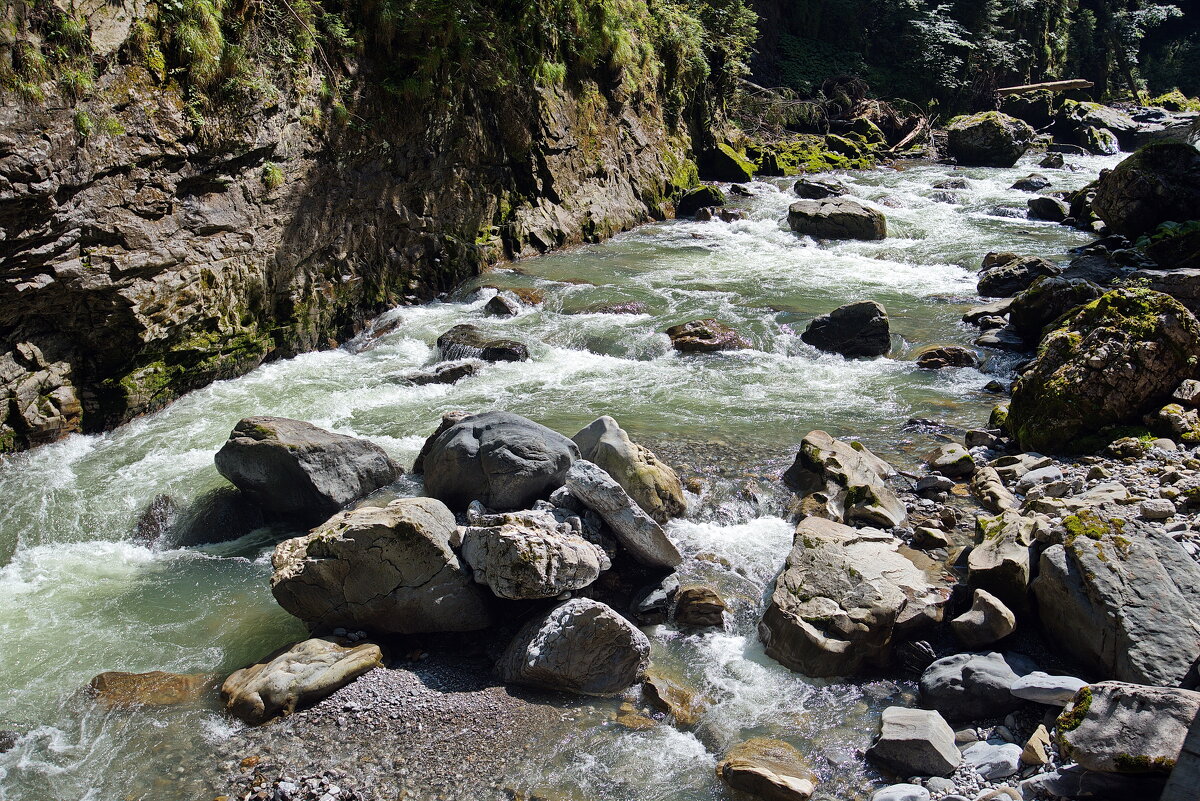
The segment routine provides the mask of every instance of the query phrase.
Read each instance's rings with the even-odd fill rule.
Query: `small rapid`
[[[977,427],[996,398],[983,387],[1012,358],[996,354],[976,369],[923,371],[912,362],[915,349],[930,344],[969,344],[975,334],[959,318],[976,301],[975,272],[986,251],[1008,250],[1060,259],[1092,237],[1072,229],[1023,218],[1028,194],[1008,188],[1034,168],[1028,159],[1010,170],[917,165],[838,175],[854,195],[886,213],[890,238],[878,242],[816,243],[786,229],[791,181],[755,181],[752,196],[731,198],[748,216],[734,223],[671,221],[641,227],[605,242],[521,262],[482,276],[444,301],[389,311],[368,332],[340,348],[268,364],[243,377],[214,384],[110,433],[69,439],[0,461],[0,727],[21,732],[16,748],[0,756],[0,801],[194,800],[205,796],[213,748],[235,725],[205,704],[134,712],[101,708],[82,692],[90,677],[107,670],[226,674],[303,635],[303,626],[276,606],[268,589],[270,547],[285,531],[259,531],[231,543],[189,549],[136,541],[134,522],[155,495],[170,494],[180,506],[224,484],[211,460],[238,418],[258,414],[287,416],[376,441],[407,468],[445,411],[507,409],[571,435],[601,414],[613,415],[636,440],[683,460],[682,472],[705,475],[711,496],[691,518],[672,523],[670,532],[687,557],[683,578],[713,582],[732,604],[727,631],[688,635],[665,626],[651,628],[655,666],[694,685],[712,704],[695,730],[620,731],[603,705],[581,705],[573,729],[562,733],[553,754],[520,779],[526,785],[613,799],[724,799],[712,775],[717,753],[736,739],[759,734],[781,736],[811,755],[829,792],[856,790],[873,780],[854,753],[870,742],[880,708],[912,691],[897,682],[830,683],[806,680],[765,657],[755,632],[764,594],[791,544],[791,525],[745,497],[744,477],[777,475],[812,428],[860,437],[881,455],[909,466],[919,442],[900,428],[912,416]],[[868,298],[885,304],[895,343],[890,358],[850,361],[812,349],[798,337],[809,320],[844,303]],[[466,321],[530,346],[530,362],[493,364],[454,385],[413,386],[402,377],[434,360],[438,335]],[[663,332],[672,324],[714,316],[745,335],[752,348],[702,356],[677,355]],[[482,308],[497,290],[490,287],[538,289],[546,300],[508,319],[483,316]],[[1055,190],[1078,188],[1120,157],[1073,157],[1079,171],[1051,171]],[[949,196],[931,185],[947,177],[966,178],[968,187]]]

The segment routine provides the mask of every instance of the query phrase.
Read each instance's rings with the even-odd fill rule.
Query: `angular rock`
[[[103,705],[111,708],[137,706],[171,706],[197,702],[204,693],[214,688],[216,684],[216,677],[211,674],[178,674],[158,671],[144,673],[106,672],[95,676],[89,683],[89,692]]]
[[[954,732],[938,712],[893,706],[883,710],[881,734],[866,753],[867,758],[900,776],[949,776],[963,760],[955,744]]]
[[[1010,691],[1015,697],[1044,705],[1062,708],[1068,704],[1080,689],[1087,684],[1082,680],[1071,676],[1049,675],[1040,671],[1036,671],[1021,677],[1010,687]]]
[[[996,744],[988,742],[976,742],[962,751],[962,760],[988,781],[995,781],[1009,777],[1019,772],[1022,747],[1013,743]]]
[[[1057,265],[1043,258],[1032,256],[1023,256],[984,269],[980,275],[977,288],[980,295],[987,297],[1010,297],[1029,288],[1039,277],[1058,276],[1062,271]]]
[[[974,590],[972,606],[969,611],[952,620],[951,625],[956,636],[966,647],[974,649],[990,645],[1010,635],[1016,628],[1015,615],[997,598],[983,589]]]
[[[1038,766],[1048,764],[1051,758],[1051,742],[1049,732],[1044,724],[1039,724],[1037,728],[1025,743],[1020,756],[1021,765]]]
[[[408,373],[401,377],[399,381],[419,386],[433,384],[454,384],[463,379],[477,374],[484,367],[484,361],[475,359],[443,362],[434,365],[431,369]]]
[[[486,600],[449,546],[458,537],[453,514],[440,502],[431,498],[401,498],[383,507],[366,506],[338,514],[309,534],[279,543],[273,555],[272,594],[284,609],[317,629],[338,628],[400,634],[481,630],[492,623]]]
[[[725,195],[718,187],[710,185],[702,185],[686,192],[676,204],[676,217],[691,217],[701,208],[717,206],[723,206],[726,201]]]
[[[971,349],[959,346],[934,346],[922,350],[918,353],[916,361],[918,367],[925,369],[942,369],[950,367],[977,367],[979,363],[978,356]]]
[[[519,299],[510,293],[500,291],[484,305],[482,310],[484,314],[505,317],[518,315],[522,310],[522,305]]]
[[[807,801],[815,790],[817,777],[807,765],[799,752],[788,743],[764,738],[755,738],[738,744],[726,753],[716,768],[718,777],[732,789],[764,801]]]
[[[1046,337],[1032,366],[1015,382],[1009,412],[1009,426],[1021,447],[1027,450],[1079,450],[1081,436],[1106,426],[1123,423],[1149,410],[1155,401],[1168,397],[1182,379],[1196,376],[1200,357],[1200,322],[1176,301],[1160,293],[1142,289],[1117,289],[1082,307]]]
[[[984,508],[994,513],[1018,509],[1020,505],[1015,496],[1005,486],[996,470],[990,466],[978,468],[970,483],[972,493]]]
[[[697,693],[675,681],[655,673],[652,668],[647,674],[643,687],[643,698],[650,706],[671,716],[676,725],[684,729],[694,728],[699,722],[708,705]]]
[[[637,505],[620,485],[605,471],[588,461],[580,459],[572,465],[565,478],[565,485],[572,495],[590,509],[597,513],[612,530],[621,544],[638,563],[655,568],[674,568],[683,561],[677,549],[659,525]]]
[[[497,597],[513,600],[552,598],[590,585],[612,564],[600,547],[587,541],[566,524],[556,522],[549,513],[526,512],[504,515],[501,525],[469,526],[462,533],[461,551],[463,560],[471,567],[475,582],[488,586]]]
[[[579,456],[578,447],[567,437],[521,416],[505,412],[488,412],[462,418],[432,438],[422,461],[426,493],[455,509],[464,509],[476,499],[490,509],[509,510],[524,508],[563,485],[566,471]]]
[[[1169,221],[1178,222],[1194,218],[1200,205],[1200,152],[1195,147],[1181,143],[1166,142],[1145,146],[1101,177],[1095,191],[1093,209],[1114,233],[1133,238],[1149,233],[1161,223]]]
[[[817,200],[849,194],[849,190],[843,183],[834,180],[810,178],[801,178],[794,183],[793,190],[800,198],[811,200]]]
[[[1173,399],[1193,408],[1200,408],[1200,381],[1193,379],[1187,379],[1181,383],[1172,395]]]
[[[1050,641],[1089,667],[1119,680],[1158,686],[1197,686],[1195,666],[1200,657],[1200,567],[1174,539],[1156,528],[1131,521],[1108,520],[1094,511],[1084,510],[1063,519],[1067,534],[1062,545],[1053,545],[1042,554],[1033,588]]]
[[[551,690],[597,696],[616,695],[642,680],[649,661],[650,643],[643,633],[605,604],[590,599],[576,598],[558,605],[547,614],[526,624],[509,645],[500,660],[498,667],[502,681]]]
[[[819,239],[849,240],[881,240],[887,237],[886,219],[881,212],[844,197],[815,200],[801,200],[789,205],[788,223],[792,231]]]
[[[957,654],[937,660],[923,673],[919,681],[922,703],[939,711],[950,721],[978,719],[1005,715],[1021,706],[1021,701],[1012,697],[1010,689],[1019,676],[1033,672],[1035,666],[1021,655],[993,652]]]
[[[1092,102],[1069,100],[1064,101],[1055,116],[1055,129],[1061,139],[1089,149],[1089,133],[1102,130],[1109,132],[1113,139],[1113,144],[1118,146],[1113,152],[1122,147],[1129,149],[1133,147],[1139,125],[1128,115],[1116,109]]]
[[[815,493],[825,493],[840,522],[892,528],[903,524],[908,517],[904,504],[884,482],[885,478],[895,473],[894,469],[860,443],[838,441],[822,430],[808,433],[802,441],[796,460],[783,476],[785,484],[803,496]]]
[[[974,474],[976,467],[974,459],[963,446],[956,443],[949,443],[941,446],[926,457],[926,463],[931,470],[950,478],[966,478]]]
[[[310,705],[340,689],[370,670],[382,666],[382,652],[376,644],[363,642],[345,647],[331,638],[314,638],[293,645],[273,654],[264,661],[236,671],[226,679],[221,688],[221,697],[227,711],[247,723],[257,725],[278,716],[290,714],[303,705]]]
[[[940,620],[948,591],[899,550],[899,540],[875,529],[856,529],[812,516],[798,524],[793,547],[775,584],[758,631],[768,655],[790,668],[813,677],[852,675],[867,665],[877,665],[886,659],[893,632]]]
[[[449,361],[469,359],[480,359],[486,362],[515,362],[526,361],[530,358],[528,347],[523,343],[514,340],[492,337],[473,324],[458,324],[438,337],[436,345],[442,359]]]
[[[751,348],[751,343],[734,329],[711,318],[705,318],[670,327],[665,331],[674,349],[684,353],[708,353],[729,350],[737,350]]]
[[[672,468],[660,460],[648,449],[633,442],[612,417],[604,416],[591,423],[573,437],[582,458],[602,468],[658,523],[665,524],[669,519],[683,515],[687,509],[687,502],[678,476]]]
[[[1028,606],[1027,594],[1031,575],[1031,549],[1038,521],[1022,516],[1017,511],[1007,510],[993,517],[979,516],[976,521],[976,531],[980,541],[968,554],[968,583],[971,587],[985,590],[1013,609],[1023,612]]]
[[[1185,267],[1180,266],[1170,269],[1139,269],[1129,275],[1129,280],[1145,286],[1152,290],[1161,292],[1174,298],[1195,315],[1200,314],[1200,267]],[[1163,264],[1176,264],[1175,260]]]
[[[950,154],[962,165],[973,166],[1012,167],[1025,152],[1035,136],[1033,129],[1025,122],[994,111],[953,118],[948,126],[948,143]]]
[[[882,305],[873,301],[862,301],[841,306],[830,313],[816,318],[810,322],[800,337],[803,341],[821,350],[838,353],[849,358],[884,356],[891,350],[890,328],[886,311]]]
[[[676,623],[682,626],[724,628],[724,616],[728,606],[717,591],[709,586],[692,584],[681,586],[675,596],[674,612],[673,616]]]
[[[1026,340],[1032,343],[1040,341],[1043,329],[1067,313],[1102,296],[1106,291],[1090,281],[1060,277],[1043,277],[1037,279],[1030,287],[1014,297],[1009,313],[1010,324]]]
[[[1112,681],[1089,685],[1080,690],[1070,706],[1064,710],[1057,723],[1060,750],[1063,756],[1087,770],[1121,773],[1170,773],[1180,755],[1189,727],[1200,713],[1200,693],[1182,689],[1152,687]]]
[[[228,440],[215,457],[217,471],[266,512],[294,518],[310,526],[322,521],[349,503],[395,481],[403,471],[379,446],[365,440],[329,432],[303,421],[274,417],[250,417],[242,420],[234,427]]]
[[[700,154],[699,163],[701,175],[707,179],[730,182],[747,182],[752,180],[755,167],[743,154],[728,144],[721,142],[711,149],[707,150]]]
[[[1006,316],[1013,301],[1013,298],[1002,298],[972,308],[962,316],[962,321],[972,324],[978,324],[980,320],[995,317],[1001,317]]]

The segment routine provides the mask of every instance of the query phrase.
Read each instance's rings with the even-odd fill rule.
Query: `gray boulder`
[[[931,797],[930,792],[923,786],[905,783],[883,787],[872,794],[871,801],[930,801]]]
[[[980,540],[968,556],[968,583],[971,587],[985,590],[1013,610],[1022,611],[1028,608],[1028,589],[1031,577],[1032,554],[1031,549],[1039,525],[1043,525],[1039,519],[1025,517],[1013,510],[1006,510],[993,517],[981,516],[976,519],[976,530]]]
[[[221,697],[227,711],[247,723],[257,725],[280,715],[290,714],[301,706],[314,703],[345,686],[364,673],[382,665],[382,653],[378,645],[364,642],[352,645],[343,645],[333,639],[317,638],[297,643],[273,654],[265,661],[236,671],[227,678],[221,688]]]
[[[1195,315],[1200,314],[1200,267],[1179,267],[1171,269],[1141,269],[1134,272],[1129,276],[1131,282],[1136,282],[1156,291],[1161,292],[1174,298]]]
[[[800,178],[793,186],[793,190],[800,198],[810,200],[818,200],[848,194],[849,190],[843,183],[834,180],[810,178]]]
[[[340,513],[309,534],[279,543],[273,555],[272,594],[283,608],[316,629],[338,628],[400,634],[480,630],[493,622],[485,599],[450,547],[458,535],[453,514],[440,502],[431,498],[401,498],[383,507],[366,506]]]
[[[980,274],[977,286],[979,294],[986,297],[1010,297],[1029,288],[1039,277],[1058,276],[1062,271],[1058,266],[1046,259],[1034,256],[1020,256],[997,264],[983,270]]]
[[[1009,743],[976,742],[962,751],[962,760],[987,781],[996,781],[1016,774],[1020,769],[1021,746]]]
[[[573,497],[600,516],[613,532],[621,544],[638,563],[655,568],[674,568],[682,562],[681,555],[658,523],[653,520],[606,471],[586,460],[579,460],[574,463],[566,474],[565,485]]]
[[[930,470],[952,479],[967,478],[974,474],[976,467],[975,461],[965,447],[957,443],[947,443],[938,448],[926,457],[926,462]]]
[[[1119,680],[1158,686],[1197,686],[1196,667],[1200,654],[1200,567],[1174,539],[1157,527],[1133,521],[1111,520],[1092,510],[1082,510],[1063,519],[1067,537],[1041,554],[1038,577],[1033,584],[1043,626],[1053,643],[1089,667]]]
[[[1020,707],[1022,702],[1011,695],[1010,688],[1020,676],[1033,672],[1037,667],[1022,655],[991,652],[958,654],[937,660],[924,671],[919,681],[922,703],[939,711],[951,721],[978,719],[1004,715]]]
[[[526,624],[509,645],[500,660],[498,667],[503,682],[595,696],[613,696],[641,681],[649,664],[650,642],[643,633],[605,604],[590,599],[578,598],[561,603],[547,614]]]
[[[602,468],[658,523],[665,524],[669,519],[683,515],[688,507],[679,477],[672,468],[660,460],[648,449],[632,441],[613,418],[604,415],[573,436],[582,458]]]
[[[1087,683],[1073,676],[1049,675],[1040,671],[1036,671],[1021,677],[1010,687],[1010,692],[1018,698],[1049,706],[1063,707],[1070,703],[1078,691]]]
[[[820,239],[851,240],[881,240],[887,237],[886,219],[881,212],[844,197],[814,200],[800,200],[789,205],[788,224],[794,232]]]
[[[820,316],[811,321],[801,335],[801,340],[821,350],[840,354],[848,358],[884,356],[891,350],[890,327],[885,307],[874,301],[862,301],[844,305],[825,315]]]
[[[1111,681],[1089,685],[1080,690],[1071,705],[1064,710],[1058,721],[1059,743],[1061,755],[1088,770],[1121,773],[1169,773],[1173,768],[1182,748],[1190,726],[1200,713],[1200,693],[1188,690],[1153,687]]]
[[[1195,218],[1195,210],[1200,207],[1200,151],[1188,144],[1167,142],[1144,147],[1101,176],[1095,191],[1092,208],[1114,233],[1133,238],[1152,232],[1159,224],[1169,221],[1180,222]]]
[[[1028,216],[1033,219],[1043,220],[1052,222],[1061,223],[1069,217],[1070,211],[1069,205],[1059,198],[1045,196],[1030,198],[1027,202]]]
[[[850,524],[871,525],[889,529],[903,524],[907,518],[906,506],[883,481],[896,471],[859,442],[843,442],[818,429],[803,437],[795,462],[783,475],[784,483],[802,496],[819,495],[836,521]]]
[[[949,776],[963,760],[955,744],[954,731],[938,712],[893,706],[885,709],[882,714],[882,728],[879,737],[866,753],[867,758],[900,776]]]
[[[992,644],[1012,634],[1016,627],[1015,615],[998,598],[983,590],[977,588],[974,592],[972,606],[967,612],[952,620],[951,625],[953,632],[967,648],[978,648]]]
[[[948,345],[946,346],[934,346],[923,349],[917,354],[916,362],[918,367],[925,369],[941,369],[953,367],[979,367],[979,358],[971,349],[960,346]]]
[[[472,324],[459,324],[439,336],[436,344],[442,359],[449,361],[471,359],[480,359],[486,362],[516,362],[529,360],[529,352],[526,345],[515,340],[493,337]]]
[[[899,550],[900,540],[877,529],[856,529],[822,518],[808,517],[798,525],[792,549],[774,586],[758,631],[768,655],[790,668],[812,677],[845,676],[886,660],[894,631],[909,631],[940,620],[949,588],[933,584],[925,570]]]
[[[429,444],[422,463],[427,494],[442,501],[454,509],[464,509],[476,499],[490,509],[509,510],[525,508],[562,485],[567,471],[579,455],[578,447],[567,437],[521,416],[505,412],[488,412],[467,417],[451,425]]]
[[[504,515],[495,525],[469,526],[461,534],[461,557],[471,567],[475,582],[488,586],[497,597],[513,600],[550,598],[591,585],[611,564],[603,550],[582,537],[569,525],[557,522],[548,512],[523,512]]]
[[[950,153],[961,165],[975,166],[1012,167],[1028,148],[1035,136],[1035,132],[1027,123],[999,112],[994,111],[953,118],[948,127],[948,145]]]
[[[295,518],[309,526],[322,521],[349,503],[395,481],[403,471],[379,446],[365,440],[329,432],[302,421],[276,417],[250,417],[239,421],[215,457],[217,471],[266,512]]]
[[[1097,799],[1097,801],[1131,801],[1135,799],[1159,799],[1162,794],[1167,777],[1161,774],[1122,774],[1087,770],[1078,765],[1071,764],[1045,773],[1038,774],[1021,782],[1020,787],[1025,798]]]

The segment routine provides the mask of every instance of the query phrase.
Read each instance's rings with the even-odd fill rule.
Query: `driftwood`
[[[1004,96],[1039,90],[1048,90],[1054,92],[1067,91],[1077,89],[1086,89],[1094,86],[1093,82],[1083,79],[1073,79],[1071,80],[1055,81],[1000,88],[996,90],[997,95]]]
[[[927,130],[929,126],[929,122],[928,118],[922,117],[915,126],[912,131],[905,136],[897,143],[888,149],[888,152],[893,154],[901,151],[918,138],[920,134]]]

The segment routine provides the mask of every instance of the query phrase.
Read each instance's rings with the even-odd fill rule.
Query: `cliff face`
[[[669,212],[672,195],[696,179],[687,131],[653,91],[633,90],[621,77],[525,84],[500,91],[464,85],[432,102],[404,104],[369,78],[381,65],[361,52],[337,67],[355,78],[332,114],[324,76],[314,68],[291,77],[287,92],[267,92],[212,110],[200,121],[186,89],[136,60],[116,58],[82,100],[3,98],[0,108],[0,452],[42,444],[74,431],[105,430],[214,380],[240,374],[269,359],[335,345],[389,306],[425,300],[456,285],[490,261],[596,239]]]

